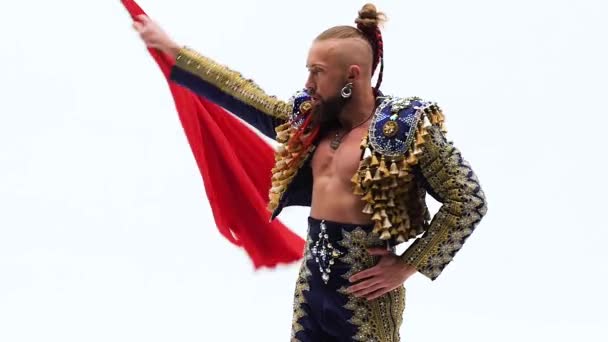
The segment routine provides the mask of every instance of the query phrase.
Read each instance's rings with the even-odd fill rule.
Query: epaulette
[[[362,196],[366,204],[362,212],[372,215],[372,219],[375,223],[374,232],[380,235],[380,239],[402,242],[420,233],[420,225],[411,223],[408,203],[405,199],[415,185],[412,181],[414,177],[413,168],[418,162],[418,157],[422,152],[422,147],[428,134],[427,129],[430,125],[443,126],[443,115],[438,106],[434,103],[424,101],[417,97],[399,98],[387,96],[383,98],[381,103],[376,110],[373,120],[370,125],[368,137],[362,141],[361,147],[363,155],[359,170],[353,177],[354,193]]]

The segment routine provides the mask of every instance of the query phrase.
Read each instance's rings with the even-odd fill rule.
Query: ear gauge
[[[341,92],[341,96],[344,98],[350,98],[352,95],[352,90],[353,84],[352,82],[348,82],[342,89]]]

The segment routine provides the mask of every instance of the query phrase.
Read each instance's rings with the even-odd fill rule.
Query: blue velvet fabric
[[[307,314],[297,322],[305,328],[295,334],[296,339],[301,342],[352,341],[352,337],[357,334],[357,327],[349,322],[353,315],[352,311],[345,308],[349,298],[337,290],[343,287],[350,287],[350,282],[342,276],[350,270],[350,266],[338,259],[331,266],[331,273],[326,285],[322,279],[322,275],[318,264],[313,257],[305,261],[311,274],[307,279],[309,290],[304,292],[305,302],[300,305]],[[342,230],[349,232],[358,227],[371,231],[372,227],[336,223],[326,221],[328,238],[339,251],[343,253],[349,252],[336,243],[342,238]],[[309,217],[309,238],[316,241],[320,232],[320,221]]]
[[[170,76],[172,81],[191,90],[198,95],[220,106],[229,111],[253,126],[266,136],[272,139],[276,138],[275,128],[285,122],[261,111],[243,102],[224,92],[195,75],[177,67],[173,67]]]

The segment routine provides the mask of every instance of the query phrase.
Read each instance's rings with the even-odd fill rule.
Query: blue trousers
[[[372,227],[326,221],[309,218],[308,234],[306,244],[306,248],[297,281],[294,296],[292,332],[291,341],[308,342],[353,341],[396,342],[400,340],[399,330],[402,322],[405,305],[405,290],[402,286],[374,300],[354,297],[346,292],[346,288],[352,284],[347,280],[350,276],[362,270],[374,266],[378,258],[367,253],[366,247],[386,247],[385,243],[372,233]]]

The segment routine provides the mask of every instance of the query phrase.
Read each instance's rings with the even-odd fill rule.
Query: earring
[[[349,98],[352,94],[352,90],[353,84],[350,82],[349,82],[342,88],[341,92],[341,96],[344,98]]]

